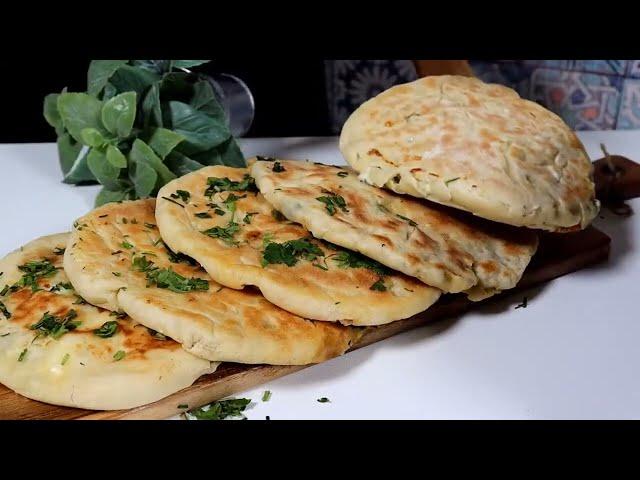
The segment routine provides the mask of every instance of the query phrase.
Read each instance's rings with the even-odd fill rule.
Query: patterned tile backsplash
[[[503,84],[515,89],[523,97],[537,102],[561,116],[573,129],[584,130],[640,129],[640,60],[531,60],[505,61],[469,61],[475,74],[484,81]],[[333,132],[338,133],[349,114],[363,102],[393,85],[407,82],[418,78],[411,60],[337,60],[326,62],[327,90]]]

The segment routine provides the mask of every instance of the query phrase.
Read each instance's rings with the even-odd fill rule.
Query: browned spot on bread
[[[375,156],[382,157],[382,154],[378,151],[380,150],[373,148],[375,149],[371,149],[366,153],[369,155]]]
[[[492,273],[497,272],[498,268],[495,262],[491,261],[484,261],[478,265],[488,273]]]

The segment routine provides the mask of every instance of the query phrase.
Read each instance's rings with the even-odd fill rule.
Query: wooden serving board
[[[182,403],[194,408],[252,388],[276,378],[301,370],[308,366],[275,366],[223,363],[215,373],[201,377],[191,386],[155,403],[129,410],[113,411],[92,411],[51,405],[27,399],[0,385],[0,419],[163,419],[183,412],[176,407]],[[368,327],[360,341],[351,349],[354,350],[379,341],[399,333],[439,320],[459,315],[473,307],[505,295],[514,295],[523,290],[609,258],[610,238],[599,230],[591,227],[581,232],[566,234],[543,234],[538,251],[517,287],[505,293],[479,303],[470,302],[464,295],[445,295],[429,310],[408,319],[377,327]]]

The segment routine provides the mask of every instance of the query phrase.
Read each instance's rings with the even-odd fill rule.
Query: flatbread
[[[508,224],[554,231],[564,231],[585,228],[597,214],[599,207],[592,178],[592,165],[581,142],[561,118],[536,103],[520,98],[514,90],[496,84],[486,84],[475,78],[456,76],[432,76],[391,88],[361,105],[344,124],[340,138],[340,150],[349,164],[360,173],[360,178],[370,184],[468,211],[485,218]]]
[[[358,267],[364,260],[340,262],[340,259],[354,259],[352,252],[314,240],[306,229],[279,216],[254,187],[246,169],[216,166],[204,168],[166,184],[158,194],[156,216],[161,235],[169,247],[196,259],[216,281],[231,288],[239,289],[247,285],[255,285],[269,301],[288,311],[307,318],[357,325],[377,325],[409,317],[426,309],[436,301],[441,292],[412,278],[396,272],[382,272],[372,264],[368,268]],[[299,255],[285,263],[273,263],[278,252],[296,250],[290,242],[301,242],[318,249],[319,255]],[[230,227],[237,230],[229,238],[214,238],[201,232]],[[178,196],[178,191],[189,192],[189,201],[174,200],[170,195]],[[249,189],[229,191],[224,185],[230,182],[244,182],[227,188],[244,188]],[[241,198],[236,200],[233,207],[228,206],[230,195]],[[212,193],[211,198],[204,194],[208,188]],[[211,218],[198,218],[204,213]],[[208,187],[208,178],[215,184]],[[223,191],[213,192],[217,187]]]
[[[178,343],[152,334],[148,329],[127,317],[114,317],[107,311],[85,303],[70,286],[62,267],[63,259],[61,249],[65,247],[69,234],[58,234],[40,238],[11,253],[0,261],[0,291],[5,292],[0,297],[0,308],[4,310],[0,315],[0,382],[20,394],[32,399],[64,406],[102,410],[125,409],[151,403],[189,386],[201,375],[215,370],[217,364],[196,357],[183,350]],[[33,276],[35,292],[28,282],[14,289],[8,288],[30,275],[18,267],[47,260],[40,272],[50,271],[51,275]],[[29,327],[41,323],[45,311],[61,320],[67,316],[68,333],[55,328],[55,323],[44,322],[42,329]],[[100,337],[93,332],[105,324],[117,328],[111,337]],[[81,322],[74,330],[71,322]],[[72,318],[71,310],[76,311],[77,317]],[[107,329],[103,335],[111,333]]]
[[[458,292],[472,289],[469,293],[470,298],[478,300],[516,285],[537,248],[537,234],[533,231],[484,222],[428,202],[395,194],[359,181],[354,170],[303,161],[281,160],[270,162],[250,159],[250,172],[265,199],[290,220],[300,223],[316,237],[359,252],[379,262],[447,292]],[[326,205],[327,199],[337,199],[338,204]],[[344,209],[338,205],[341,201],[345,202]]]
[[[154,215],[155,199],[106,204],[78,220],[69,241],[64,260],[65,270],[78,292],[90,302],[114,311],[122,310],[141,323],[178,341],[190,353],[209,360],[245,363],[288,364],[304,364],[320,362],[344,353],[359,334],[359,329],[306,320],[284,311],[269,303],[255,290],[236,291],[217,284],[191,259],[172,257],[160,238]],[[178,281],[167,280],[169,269],[184,278]]]

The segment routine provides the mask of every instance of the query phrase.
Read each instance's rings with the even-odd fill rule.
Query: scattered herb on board
[[[248,174],[244,174],[243,181],[233,181],[226,177],[221,178],[217,177],[208,177],[207,182],[207,188],[205,191],[205,196],[210,197],[216,193],[224,191],[244,191],[257,192],[257,188],[255,184],[255,180]]]
[[[340,268],[365,268],[370,270],[382,277],[390,274],[391,270],[378,262],[351,250],[344,250],[330,257],[337,263]]]
[[[451,183],[456,181],[460,179],[460,177],[456,177],[445,181],[445,185],[447,186]]]
[[[20,280],[10,288],[14,291],[22,287],[30,287],[34,293],[42,289],[38,287],[37,282],[39,278],[45,278],[54,275],[59,268],[55,267],[49,260],[44,259],[39,261],[30,261],[18,267],[19,270],[24,273]]]
[[[285,170],[286,169],[282,166],[280,162],[276,161],[275,162],[273,166],[272,171],[276,173],[284,172]]]
[[[265,402],[269,401],[272,395],[272,392],[268,390],[264,391],[264,392],[262,396],[262,401]]]
[[[347,207],[346,202],[342,196],[331,192],[326,191],[329,195],[317,197],[316,196],[316,200],[320,201],[321,203],[325,204],[325,208],[330,216],[333,216],[336,212],[339,207],[343,212],[348,213],[349,211]]]
[[[235,234],[240,228],[239,224],[235,223],[234,221],[230,221],[225,227],[217,226],[211,228],[201,232],[212,238],[217,238],[225,242],[227,245],[234,246],[239,243],[233,238]]]
[[[415,227],[417,226],[417,223],[409,218],[398,214],[395,216],[407,222],[410,226]]]
[[[212,216],[207,212],[200,212],[195,214],[195,217],[200,218],[212,218]],[[223,213],[224,215],[224,212]]]
[[[283,243],[269,242],[265,247],[262,257],[261,263],[263,267],[269,264],[284,264],[291,267],[297,263],[299,258],[303,258],[306,260],[312,261],[319,257],[324,256],[324,252],[307,238],[287,241]]]
[[[379,278],[375,283],[371,285],[370,290],[379,291],[385,291],[388,289],[387,288],[384,283],[383,278]]]
[[[322,403],[330,403],[330,400],[326,397],[322,397],[318,399],[317,398],[317,402]]]
[[[3,302],[0,301],[0,312],[7,320],[11,318],[11,314]]]
[[[66,183],[75,184],[98,181],[104,187],[96,199],[96,205],[155,196],[160,188],[175,178],[208,165],[219,164],[237,167],[247,166],[242,153],[230,130],[223,108],[218,102],[214,88],[208,79],[195,72],[185,70],[207,63],[209,60],[93,60],[88,67],[86,92],[69,92],[53,93],[45,97],[43,112],[45,119],[56,130],[59,160]]]
[[[57,247],[55,249],[54,247],[53,253],[56,255],[64,255],[66,249],[65,248]]]
[[[183,202],[188,203],[190,198],[190,192],[183,190],[178,189],[175,193],[171,194],[170,195],[171,198],[176,199],[180,198]]]
[[[243,219],[243,223],[248,224],[250,224],[252,216],[253,216],[259,213],[260,212],[248,212]]]
[[[113,355],[113,358],[115,361],[119,361],[125,358],[126,354],[124,351],[120,350]]]
[[[242,398],[240,399],[233,399],[218,401],[191,411],[187,413],[187,418],[193,417],[198,420],[222,420],[231,417],[241,417],[246,418],[242,413],[250,403],[251,399]]]
[[[127,249],[131,249],[135,246],[130,243],[127,241],[125,240],[119,245],[123,248]]]
[[[92,331],[97,336],[103,338],[109,338],[113,336],[117,332],[119,325],[117,321],[107,321],[99,328]]]
[[[28,350],[26,347],[25,349],[23,349],[18,358],[18,362],[22,362],[26,357]]]
[[[527,308],[528,304],[528,297],[524,296],[521,303],[515,306],[515,309],[522,308]]]
[[[65,365],[68,361],[70,358],[70,354],[66,352],[61,361],[61,365]]]
[[[30,330],[38,330],[38,336],[44,337],[49,336],[55,339],[59,339],[64,334],[76,329],[82,323],[74,320],[77,316],[77,312],[71,308],[63,317],[53,315],[48,312],[45,312],[39,321],[29,326]]]

